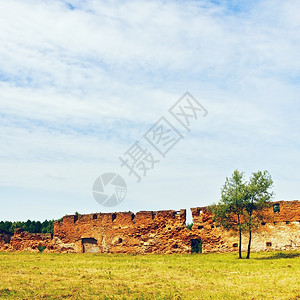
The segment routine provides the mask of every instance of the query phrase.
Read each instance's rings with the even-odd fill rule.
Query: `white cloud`
[[[229,2],[217,5],[207,1],[132,1],[128,2],[84,1],[14,1],[0,2],[0,170],[0,185],[9,189],[11,198],[17,201],[17,188],[28,188],[28,197],[37,188],[55,192],[59,200],[52,200],[59,212],[66,208],[74,192],[79,195],[71,206],[76,210],[94,209],[89,192],[93,181],[100,173],[112,170],[122,173],[132,185],[132,194],[119,208],[123,210],[188,207],[210,203],[217,200],[222,182],[237,167],[249,173],[264,168],[269,169],[275,180],[278,197],[297,197],[299,190],[296,183],[300,176],[297,166],[299,162],[299,89],[298,85],[300,76],[299,5],[298,1],[260,1],[249,3],[238,2],[235,8]],[[170,154],[140,185],[136,185],[124,169],[120,169],[118,158],[162,115],[168,116],[167,110],[188,89],[209,111],[208,116],[195,124],[192,131]],[[17,218],[13,210],[9,210],[10,218]],[[293,174],[288,180],[285,174]]]

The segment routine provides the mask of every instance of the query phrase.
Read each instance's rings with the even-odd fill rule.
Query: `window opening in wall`
[[[264,225],[267,223],[263,222],[260,224],[264,226]]]
[[[286,224],[289,224],[291,222],[287,221],[286,220]]]
[[[114,214],[116,213],[112,214],[112,220],[113,222],[116,218],[116,214]]]
[[[272,243],[270,242],[266,242],[266,246],[268,247],[272,246]]]
[[[233,246],[234,248],[238,247],[238,243],[234,243]]]
[[[93,219],[97,219],[97,215],[95,213],[93,216]]]
[[[273,211],[276,212],[280,212],[280,206],[277,202],[277,204],[274,204],[273,207]]]
[[[278,222],[273,222],[274,225],[278,224],[276,223]]]
[[[198,226],[198,229],[203,229],[203,226]]]

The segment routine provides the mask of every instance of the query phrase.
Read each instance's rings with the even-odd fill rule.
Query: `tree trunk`
[[[241,252],[242,246],[242,242],[241,244],[242,240],[242,231],[240,221],[240,217],[238,213],[237,217],[238,216],[239,236],[239,259],[242,259],[242,250]]]
[[[248,224],[249,232],[249,238],[247,251],[247,255],[246,259],[249,259],[250,257],[251,240],[252,238],[252,219],[253,205],[253,201],[252,199],[251,205],[251,209],[249,213],[249,220]]]
[[[248,243],[247,256],[246,258],[249,259],[250,257],[250,251],[251,245],[252,231],[250,226],[249,231],[249,239]]]
[[[240,227],[239,230],[239,259],[242,259],[242,253],[241,248],[242,250],[242,243],[241,245],[242,239],[242,231]]]

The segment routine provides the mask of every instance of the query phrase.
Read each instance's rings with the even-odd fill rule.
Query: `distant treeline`
[[[34,221],[28,220],[25,222],[21,222],[17,221],[17,222],[4,221],[0,221],[0,229],[3,230],[13,233],[16,228],[21,228],[26,231],[32,233],[49,233],[53,234],[53,226],[54,220],[46,220],[42,222],[38,221]]]

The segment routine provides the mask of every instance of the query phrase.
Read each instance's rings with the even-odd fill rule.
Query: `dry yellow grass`
[[[0,298],[23,299],[172,299],[300,299],[300,252],[270,253],[254,253],[250,260],[238,260],[236,254],[163,255],[119,255],[101,254],[97,255],[87,254],[60,254],[0,253]]]

